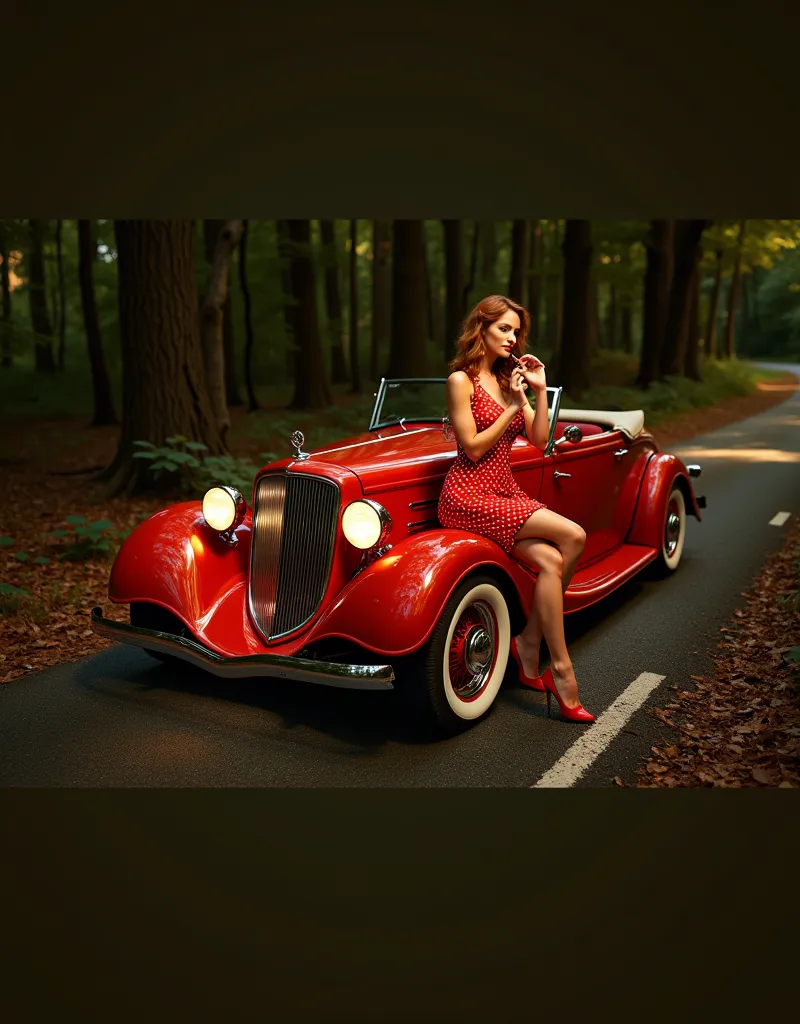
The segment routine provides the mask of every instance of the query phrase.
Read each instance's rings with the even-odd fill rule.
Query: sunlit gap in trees
[[[680,449],[680,456],[683,460],[692,459],[705,460],[718,458],[732,461],[751,462],[800,463],[800,452],[787,451],[774,448],[767,449],[755,448],[711,448],[700,446]]]

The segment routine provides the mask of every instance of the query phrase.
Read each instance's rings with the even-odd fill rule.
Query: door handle
[[[553,477],[555,479],[566,477],[568,478],[571,477],[571,473],[561,472],[563,471],[554,470]]]
[[[614,452],[614,457],[619,457],[623,456],[628,453],[628,449],[626,448],[621,448]]]

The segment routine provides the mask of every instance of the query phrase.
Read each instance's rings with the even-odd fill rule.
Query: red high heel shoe
[[[542,678],[539,676],[529,676],[525,674],[520,655],[517,646],[516,637],[512,637],[510,644],[510,652],[518,667],[518,679],[521,684],[531,689],[541,692],[545,692],[545,688],[542,684]]]
[[[579,704],[573,708],[565,705],[556,688],[551,669],[549,666],[541,678],[542,687],[547,694],[548,716],[550,718],[551,695],[556,698],[561,716],[570,721],[586,724],[594,722],[596,718]]]

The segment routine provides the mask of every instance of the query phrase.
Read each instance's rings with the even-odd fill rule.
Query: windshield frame
[[[387,391],[390,386],[406,383],[436,383],[444,385],[448,378],[439,377],[389,378],[381,377],[368,427],[369,432],[397,425],[404,427],[405,423],[441,423],[443,427],[449,422],[449,417],[394,417],[385,421],[378,421]],[[546,390],[553,393],[553,401],[548,413],[551,413],[548,441],[543,455],[547,456],[552,454],[554,447],[554,438],[563,389],[563,387],[547,386]]]

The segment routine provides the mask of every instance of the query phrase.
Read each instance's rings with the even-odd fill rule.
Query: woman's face
[[[516,343],[520,328],[520,318],[513,310],[509,309],[497,320],[484,329],[483,337],[487,352],[491,360],[499,358],[508,358],[512,352],[517,349]]]

